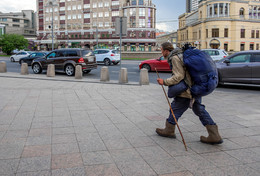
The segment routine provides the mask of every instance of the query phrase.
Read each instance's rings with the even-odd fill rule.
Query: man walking
[[[208,137],[201,136],[200,139],[201,142],[211,144],[219,144],[223,142],[223,141],[218,131],[218,127],[209,114],[205,109],[205,106],[201,104],[201,97],[196,98],[194,102],[192,101],[192,97],[189,87],[187,90],[176,96],[171,104],[172,109],[177,121],[188,108],[192,107],[193,112],[198,116],[201,122],[206,128],[208,132]],[[160,78],[157,79],[158,84],[168,86],[175,85],[179,83],[180,81],[184,80],[186,84],[190,87],[192,86],[192,81],[190,76],[184,65],[182,51],[179,49],[174,49],[171,43],[166,42],[161,45],[161,51],[164,58],[168,60],[168,62],[171,67],[172,71],[172,77],[164,80]],[[175,131],[175,126],[176,124],[170,110],[170,115],[166,121],[164,129],[157,128],[156,131],[157,134],[164,137],[176,138]]]

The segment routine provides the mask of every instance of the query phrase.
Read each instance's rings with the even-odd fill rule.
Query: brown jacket
[[[186,69],[183,62],[183,56],[182,54],[178,54],[178,57],[177,55],[171,56],[170,54],[167,58],[168,61],[171,61],[172,65],[172,77],[168,78],[163,81],[165,86],[169,86],[178,84],[180,81],[184,79],[184,80],[188,86],[191,87],[192,83],[192,81],[190,75]],[[178,95],[179,97],[190,98],[190,99],[192,98],[191,93],[189,88],[188,89],[179,95]]]

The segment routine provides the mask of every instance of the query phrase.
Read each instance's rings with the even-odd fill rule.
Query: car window
[[[235,56],[231,58],[230,59],[230,63],[243,63],[250,62],[250,56],[252,55],[248,54],[243,54]]]
[[[94,51],[94,54],[98,54],[98,51]]]
[[[118,51],[116,50],[112,50],[113,55],[114,54],[118,54]]]
[[[34,57],[38,54],[34,53],[30,55],[30,57]]]
[[[20,55],[26,55],[28,53],[24,52],[21,52]]]
[[[223,49],[222,51],[224,55],[228,55]]]
[[[44,54],[42,53],[37,53],[36,56],[44,56]]]
[[[98,50],[98,54],[105,54],[109,52],[108,50]]]
[[[65,57],[73,57],[78,56],[77,51],[73,50],[67,50],[65,55],[67,56]]]
[[[90,50],[83,50],[82,53],[82,57],[93,56],[94,56],[94,53]]]
[[[64,56],[65,52],[63,51],[57,51],[56,53],[56,57],[65,57],[65,54]]]
[[[260,53],[258,54],[254,54],[253,57],[252,62],[260,62]]]
[[[51,53],[46,57],[49,58],[53,58],[57,55],[55,54],[57,53],[53,52]]]

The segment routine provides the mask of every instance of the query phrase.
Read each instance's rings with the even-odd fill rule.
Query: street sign
[[[122,27],[122,35],[126,35],[127,33],[127,17],[117,17],[115,23],[115,31],[116,35],[120,35],[120,23],[120,19],[122,19],[122,22],[121,20],[122,24],[121,23]]]

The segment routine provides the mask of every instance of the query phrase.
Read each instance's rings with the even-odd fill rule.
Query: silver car
[[[238,52],[223,59],[217,62],[216,65],[218,70],[219,78],[219,82],[220,84],[227,83],[232,83],[253,84],[260,84],[260,51],[255,51],[251,50],[253,51],[244,51]]]
[[[215,62],[220,60],[228,56],[228,54],[224,51],[226,50],[220,49],[202,49],[202,51],[210,55],[213,60],[214,62],[215,60]]]
[[[112,62],[115,66],[116,65],[120,62],[120,55],[117,50],[103,49],[96,49],[94,52],[94,53],[96,57],[96,61],[99,63],[104,63],[106,65],[111,65]]]

